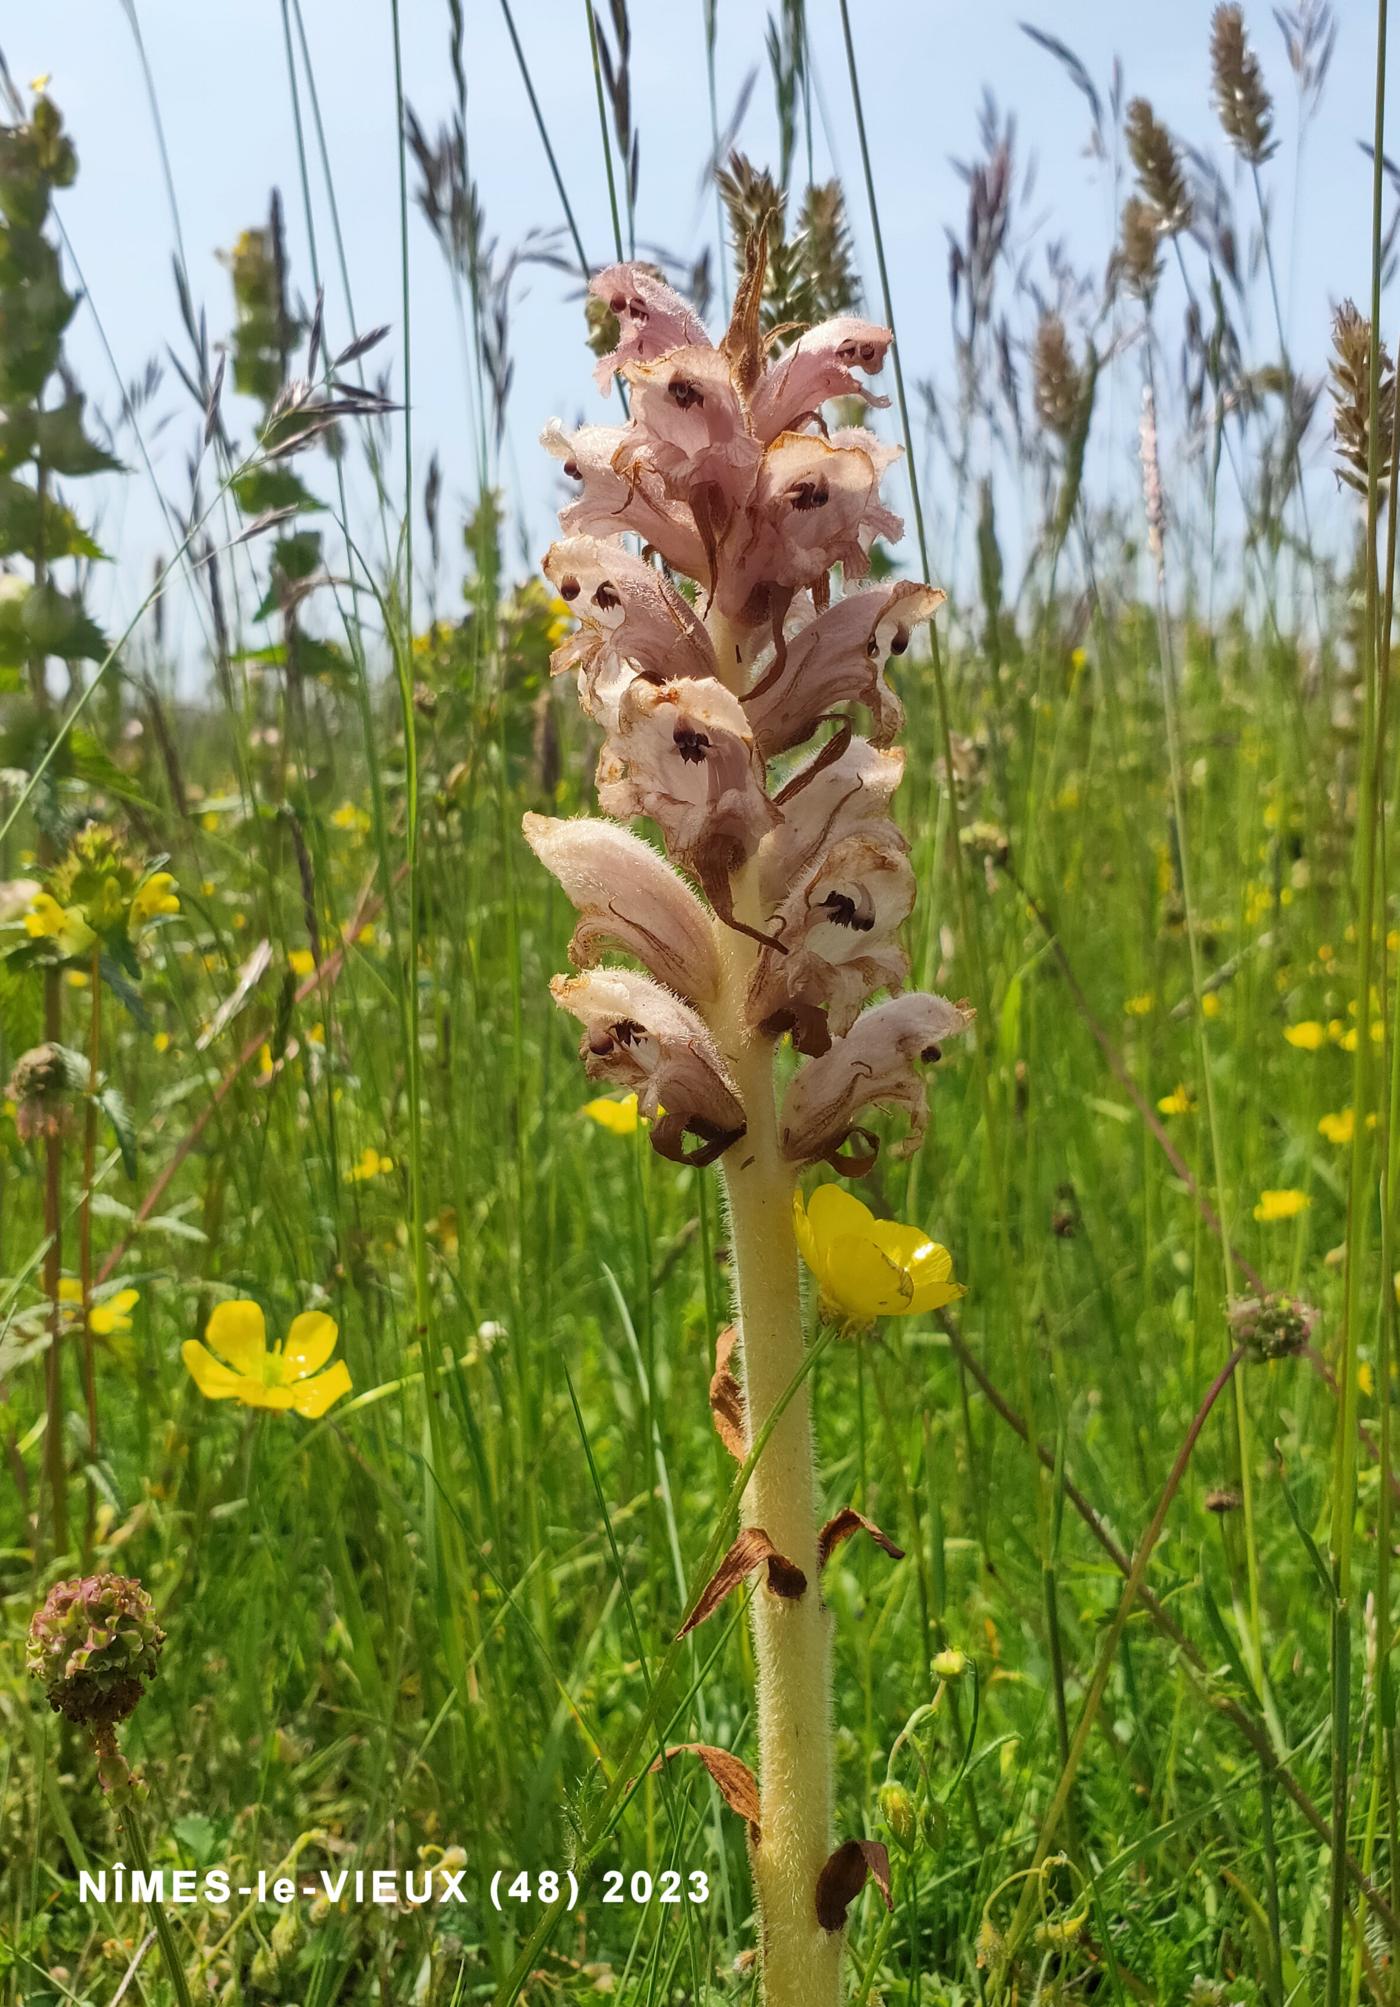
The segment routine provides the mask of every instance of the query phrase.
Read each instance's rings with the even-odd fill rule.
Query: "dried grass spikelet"
[[[1068,440],[1074,429],[1084,388],[1083,373],[1074,357],[1063,320],[1058,313],[1046,313],[1040,319],[1034,339],[1032,368],[1035,409],[1043,427],[1063,442]]]
[[[1158,233],[1171,236],[1190,227],[1194,211],[1192,197],[1185,178],[1178,149],[1168,130],[1157,118],[1149,101],[1140,97],[1130,101],[1126,116],[1126,135],[1129,152],[1144,194],[1158,211]]]
[[[1211,52],[1213,90],[1221,123],[1229,141],[1252,166],[1261,166],[1277,150],[1272,135],[1273,106],[1257,59],[1246,38],[1242,9],[1236,4],[1220,4],[1216,8],[1212,23]]]
[[[1120,242],[1116,256],[1118,270],[1130,291],[1145,302],[1150,302],[1160,277],[1161,267],[1159,251],[1161,220],[1155,205],[1138,196],[1130,196],[1125,202],[1122,214]]]
[[[1334,318],[1331,381],[1339,478],[1352,488],[1365,494],[1369,479],[1370,421],[1371,323],[1349,299],[1338,310]],[[1380,427],[1378,466],[1382,492],[1388,490],[1392,469],[1388,461],[1394,436],[1396,381],[1393,361],[1382,341],[1379,356],[1380,377],[1377,415]]]

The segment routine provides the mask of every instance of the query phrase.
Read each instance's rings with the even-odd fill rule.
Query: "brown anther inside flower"
[[[563,462],[563,470],[566,476],[573,480],[581,480],[581,473],[577,461],[570,457]]]
[[[572,577],[566,577],[560,581],[558,589],[561,597],[566,601],[571,601],[577,597],[581,589],[579,579]]]
[[[707,735],[692,727],[677,727],[674,736],[674,742],[683,762],[690,764],[699,764],[704,762],[712,743]]]
[[[592,595],[593,603],[602,610],[608,611],[616,609],[621,603],[620,596],[614,586],[605,579],[597,587]]]
[[[825,479],[799,481],[789,492],[789,501],[794,509],[805,512],[826,506],[830,498],[828,485]]]
[[[616,1021],[610,1028],[610,1036],[615,1043],[624,1047],[630,1047],[636,1044],[646,1036],[645,1027],[630,1018]]]
[[[704,407],[704,397],[697,385],[687,379],[678,377],[673,379],[667,387],[669,397],[680,409],[685,410],[695,407]]]

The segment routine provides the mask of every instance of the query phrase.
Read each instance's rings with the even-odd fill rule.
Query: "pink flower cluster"
[[[928,1113],[919,1065],[968,1022],[964,1009],[934,995],[898,995],[910,969],[899,935],[916,893],[905,840],[890,815],[905,756],[893,746],[904,712],[884,670],[944,599],[933,587],[905,581],[865,585],[872,541],[902,533],[878,492],[895,452],[862,428],[827,429],[822,408],[835,397],[883,404],[866,387],[891,345],[889,331],[849,317],[807,330],[778,355],[759,332],[762,251],[753,254],[728,333],[717,347],[684,301],[643,267],[621,264],[599,274],[590,289],[618,317],[619,345],[597,367],[601,389],[619,374],[630,388],[630,416],[622,426],[547,427],[544,441],[579,487],[543,571],[581,623],[552,658],[554,672],[575,672],[581,705],[605,733],[596,782],[605,820],[526,817],[526,836],[581,914],[570,952],[580,975],[555,978],[554,996],[585,1025],[581,1052],[591,1076],[636,1090],[658,1151],[686,1162],[710,1162],[744,1134],[747,1119],[733,1064],[737,1047],[788,1032],[807,1061],[788,1086],[779,1121],[781,1152],[794,1167],[824,1159],[850,1171],[873,1161],[873,1140],[855,1118],[873,1103],[906,1110],[915,1146]],[[594,966],[610,945],[637,959],[649,973]],[[641,817],[660,830],[669,860],[623,825]],[[855,736],[851,707],[869,714],[868,737]],[[826,726],[820,747],[792,758]]]

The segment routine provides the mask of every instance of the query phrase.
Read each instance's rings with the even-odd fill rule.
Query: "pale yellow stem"
[[[756,1661],[761,1833],[753,1862],[760,1908],[765,2007],[839,2007],[844,1933],[823,1930],[816,1915],[816,1881],[832,1849],[831,1616],[821,1601],[817,1549],[817,1500],[809,1382],[804,1380],[780,1417],[752,1475],[745,1500],[745,1524],[761,1528],[808,1579],[798,1599],[779,1598],[761,1578],[750,1603]],[[722,1158],[735,1298],[750,1439],[761,1428],[800,1368],[804,1352],[798,1257],[793,1226],[794,1169],[781,1156],[774,1097],[773,1042],[745,1025],[745,998],[758,946],[735,931],[723,942],[724,987],[711,1025],[737,1084],[746,1114],[747,1132]],[[751,866],[736,885],[736,910],[757,918]]]

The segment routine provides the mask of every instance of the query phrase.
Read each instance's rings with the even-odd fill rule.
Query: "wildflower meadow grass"
[[[322,10],[302,0],[239,16],[292,110],[289,177],[228,226],[219,261],[185,245],[153,7],[122,0],[170,213],[172,280],[141,355],[115,354],[70,216],[88,157],[63,81],[0,69],[0,1996],[14,2003],[685,2003],[1339,2007],[1400,2001],[1395,1450],[1400,1054],[1392,649],[1399,176],[1387,127],[1388,0],[1184,7],[1172,35],[1201,87],[1188,131],[1113,57],[1117,10],[1072,47],[1051,10],[1015,29],[1081,140],[1084,223],[1035,187],[1035,116],[956,106],[961,208],[937,219],[948,319],[910,317],[878,162],[881,70],[898,55],[874,8],[480,4],[507,31],[496,64],[460,0],[442,0],[439,76],[405,81],[399,0],[374,10],[394,116],[382,169],[397,245],[367,298],[327,139]],[[1297,262],[1320,110],[1343,59],[1370,79],[1332,182],[1365,220],[1366,254],[1334,299]],[[668,106],[638,84],[653,37],[680,37],[711,139],[669,221],[653,194]],[[555,206],[503,243],[473,142],[483,96],[508,94]],[[435,439],[415,373],[426,272],[444,270],[461,345],[458,431]],[[570,330],[548,385],[517,364],[520,325],[548,305]],[[539,86],[560,61],[605,172],[585,173]],[[131,233],[167,227],[143,195]]]

